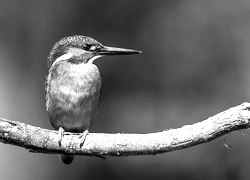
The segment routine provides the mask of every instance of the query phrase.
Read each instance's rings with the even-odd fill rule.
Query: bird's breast
[[[99,102],[100,91],[101,85],[101,79],[99,71],[97,67],[93,64],[79,64],[63,63],[55,66],[50,69],[47,82],[47,109],[52,126],[56,129],[63,127],[66,131],[77,132],[82,132],[85,130],[90,128],[92,120],[94,119],[96,114]]]

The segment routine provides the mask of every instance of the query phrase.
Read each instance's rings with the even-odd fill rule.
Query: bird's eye
[[[102,48],[101,47],[100,45],[95,45],[85,44],[83,47],[84,50],[94,52],[92,51],[96,51]]]
[[[87,44],[86,44],[82,46],[83,49],[87,51],[89,51],[89,50],[91,47],[91,45]]]

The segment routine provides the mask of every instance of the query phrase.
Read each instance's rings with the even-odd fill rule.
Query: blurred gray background
[[[175,128],[200,121],[228,108],[249,100],[250,92],[250,1],[244,0],[235,1],[229,0],[205,0],[195,1],[165,0],[153,1],[149,0],[139,1],[112,0],[102,1],[91,0],[49,1],[28,0],[18,1],[10,0],[6,1],[0,0],[0,116],[6,118],[19,121],[33,125],[51,129],[45,109],[45,97],[44,84],[48,69],[46,61],[49,52],[55,42],[66,36],[78,34],[90,36],[106,45],[136,49],[143,51],[141,55],[118,57],[106,57],[94,61],[100,70],[103,80],[102,97],[98,116],[93,125],[91,132],[120,133],[144,133],[161,131],[165,129]],[[209,143],[183,150],[154,156],[124,157],[108,157],[105,161],[99,158],[78,156],[70,166],[63,165],[56,155],[33,154],[24,149],[8,145],[0,144],[0,169],[1,179],[37,180],[72,179],[179,179],[217,179],[221,180],[240,179],[249,179],[250,159],[249,129],[232,133]],[[224,141],[231,147],[225,148]]]

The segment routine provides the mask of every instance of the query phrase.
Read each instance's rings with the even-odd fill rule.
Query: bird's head
[[[57,42],[53,47],[48,57],[48,67],[52,67],[51,66],[63,61],[67,61],[75,64],[82,63],[91,63],[96,59],[102,56],[109,55],[121,55],[136,54],[141,53],[141,51],[112,47],[105,46],[100,43],[92,38],[84,36],[79,35],[75,35],[75,36],[66,37]]]

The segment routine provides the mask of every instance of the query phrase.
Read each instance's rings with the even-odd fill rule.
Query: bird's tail
[[[74,160],[74,155],[70,155],[63,154],[59,155],[61,160],[62,160],[63,163],[69,165],[71,162],[72,164],[73,158]]]

